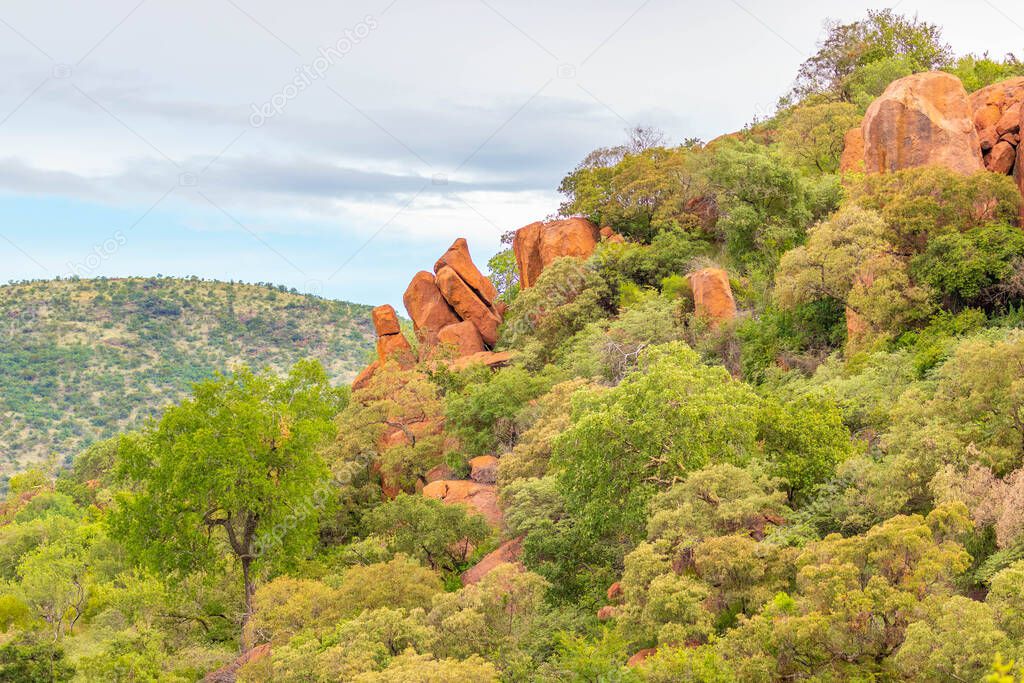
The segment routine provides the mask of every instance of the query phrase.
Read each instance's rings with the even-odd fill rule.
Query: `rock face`
[[[434,269],[435,274],[443,267],[449,267],[462,278],[486,304],[491,305],[497,299],[498,293],[491,281],[482,274],[473,262],[469,253],[467,241],[463,238],[459,238],[435,264]]]
[[[448,325],[441,329],[438,334],[438,345],[445,345],[453,350],[456,358],[463,357],[486,351],[483,339],[476,327],[471,321],[466,320],[461,322]]]
[[[736,317],[737,310],[729,281],[728,273],[723,269],[707,268],[687,275],[692,291],[697,315],[708,318],[715,326],[725,321],[731,320]]]
[[[442,480],[428,483],[421,493],[426,497],[439,500],[446,504],[458,504],[467,506],[470,510],[481,514],[491,526],[497,528],[501,526],[503,516],[497,501],[497,490],[495,484],[483,484],[466,480]]]
[[[257,646],[247,651],[241,655],[232,662],[217,670],[208,674],[202,679],[204,683],[235,683],[239,669],[246,664],[259,661],[265,658],[271,654],[271,644],[266,643]]]
[[[585,218],[571,218],[564,220],[533,223],[516,231],[513,243],[513,247],[520,275],[520,286],[525,289],[534,285],[544,269],[556,259],[566,256],[584,258],[591,256],[600,239],[600,233],[596,226]]]
[[[1024,77],[1010,79],[988,86],[974,93],[970,97],[974,124],[979,136],[979,140],[986,168],[993,172],[1006,175],[1015,174],[1016,161],[1020,139],[1022,113],[1024,113]]]
[[[498,338],[497,334],[501,319],[493,308],[476,294],[474,290],[450,267],[444,266],[436,273],[436,282],[439,289],[446,300],[461,319],[472,322],[487,345],[492,346],[496,343]]]
[[[891,83],[882,95],[871,104],[862,123],[865,152],[865,170],[869,173],[882,173],[929,165],[939,165],[967,175],[984,168],[979,137],[975,127],[973,111],[964,86],[955,76],[940,72],[929,72],[911,75]]]
[[[498,467],[498,458],[492,455],[484,455],[472,458],[469,462],[471,470],[470,478],[479,483],[483,483],[492,484],[496,482]]]
[[[418,338],[423,349],[429,349],[437,345],[439,331],[447,326],[460,322],[458,317],[444,298],[436,284],[434,275],[426,271],[421,271],[415,275],[404,294],[403,301],[412,321]]]
[[[850,130],[846,133],[844,143],[844,150],[840,160],[840,173],[863,173],[865,170],[865,147],[864,134],[862,129],[859,127]]]
[[[461,575],[463,586],[477,583],[498,566],[505,563],[520,564],[522,549],[523,537],[503,542],[498,548],[487,555],[476,564]]]

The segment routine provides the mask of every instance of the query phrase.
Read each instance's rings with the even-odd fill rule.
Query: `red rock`
[[[468,242],[463,238],[459,238],[453,244],[435,264],[434,269],[435,274],[445,265],[453,269],[487,304],[491,304],[496,300],[498,293],[492,282],[482,274],[472,260],[468,248]]]
[[[456,359],[450,366],[454,371],[461,371],[475,364],[482,364],[493,369],[508,365],[514,357],[515,353],[511,351],[493,352],[487,351]]]
[[[379,337],[377,341],[377,347],[378,359],[382,364],[391,361],[395,361],[404,369],[408,369],[415,365],[415,358],[411,346],[405,336],[400,334],[392,334]]]
[[[615,602],[624,596],[624,592],[620,582],[614,582],[608,589],[606,595],[608,601]]]
[[[1021,129],[1021,113],[1022,107],[1019,101],[1006,109],[996,126],[997,133],[1001,136],[1010,133],[1019,133]]]
[[[507,563],[520,565],[523,539],[522,537],[503,542],[498,548],[487,555],[476,564],[461,575],[463,586],[477,583],[498,566]]]
[[[485,455],[471,458],[469,462],[471,470],[470,478],[475,482],[492,484],[496,482],[498,466],[498,458],[491,455]]]
[[[627,666],[632,667],[638,666],[649,658],[657,653],[658,649],[656,648],[647,648],[639,651],[629,658],[627,662]]]
[[[485,343],[492,346],[497,342],[498,337],[497,333],[501,320],[495,311],[475,293],[471,287],[450,267],[445,266],[440,268],[436,276],[437,286],[448,303],[462,319],[472,322],[476,327]]]
[[[980,147],[984,153],[991,150],[1000,139],[994,126],[989,128],[979,131],[979,139]]]
[[[602,239],[607,239],[611,237],[616,234],[614,230],[609,226],[606,226],[601,228],[599,232]]]
[[[592,254],[598,243],[600,234],[596,226],[585,218],[572,218],[548,222],[537,222],[516,230],[513,247],[520,275],[520,286],[525,289],[534,285],[544,269],[558,258],[565,257],[587,258]]]
[[[689,199],[685,206],[685,212],[696,216],[703,230],[707,231],[712,229],[717,223],[719,216],[717,200],[714,195],[706,195]]]
[[[393,307],[389,305],[384,305],[373,308],[372,312],[372,318],[377,336],[399,334],[401,331],[399,321],[396,313]]]
[[[460,320],[444,298],[436,284],[434,275],[426,271],[421,271],[415,275],[403,296],[404,305],[412,320],[425,357],[427,352],[437,344],[439,331],[449,325],[460,322]]]
[[[597,613],[597,619],[600,621],[607,621],[617,616],[618,608],[611,605],[607,605],[600,608]]]
[[[424,478],[427,484],[437,481],[452,479],[455,475],[454,471],[446,463],[441,463],[428,471],[424,476]]]
[[[1019,77],[998,82],[981,89],[970,95],[969,99],[973,113],[973,120],[976,128],[979,132],[983,130],[996,127],[1006,110],[1014,105],[1024,101],[1024,77]]]
[[[1017,154],[1016,149],[1013,145],[1005,141],[1000,141],[995,146],[986,159],[986,165],[989,171],[1002,175],[1006,175],[1013,172]]]
[[[939,165],[960,173],[969,174],[983,169],[980,140],[974,124],[974,112],[962,83],[954,76],[941,72],[929,72],[911,75],[891,83],[882,95],[871,104],[862,123],[865,145],[865,170],[870,173],[888,172],[929,165]]]
[[[271,654],[271,646],[268,642],[257,646],[249,650],[238,657],[234,661],[215,671],[207,674],[203,679],[204,683],[235,683],[238,671],[241,667],[249,663],[257,662],[265,658]]]
[[[501,526],[503,516],[497,502],[497,490],[494,484],[483,484],[466,480],[442,480],[429,483],[423,488],[422,496],[442,501],[446,504],[461,504],[482,515],[490,525],[496,528]]]
[[[362,389],[368,386],[374,375],[380,366],[380,362],[375,360],[356,376],[351,386],[354,391]]]
[[[449,347],[453,350],[455,359],[481,352],[486,350],[482,337],[474,324],[468,320],[443,327],[438,334],[438,343]]]
[[[846,133],[844,143],[844,150],[840,160],[840,173],[863,173],[865,169],[865,141],[862,129],[859,127],[850,130]]]
[[[714,325],[735,318],[737,310],[729,281],[728,273],[723,269],[707,268],[687,275],[693,294],[695,309],[698,316],[705,317],[711,320]]]

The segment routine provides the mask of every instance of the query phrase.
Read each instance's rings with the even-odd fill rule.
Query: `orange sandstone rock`
[[[482,337],[474,324],[468,320],[446,326],[439,331],[438,336],[439,344],[453,349],[455,358],[459,358],[472,355],[486,350]]]
[[[492,484],[496,482],[498,466],[498,458],[492,455],[485,455],[472,458],[469,462],[471,470],[470,476],[472,480],[481,483],[485,483]]]
[[[491,304],[496,300],[498,293],[492,282],[487,277],[483,275],[474,263],[470,255],[467,241],[463,238],[459,238],[453,244],[435,264],[434,269],[435,274],[443,267],[448,266],[458,274],[487,304]]]
[[[658,649],[656,648],[646,648],[648,649],[643,649],[631,656],[627,662],[627,666],[632,667],[638,666],[652,656],[657,653]]]
[[[599,230],[592,222],[583,218],[572,218],[548,222],[537,222],[521,228],[516,232],[513,242],[513,247],[520,275],[520,285],[525,289],[534,285],[544,269],[558,258],[569,256],[581,258],[587,258],[592,254],[600,238]]]
[[[403,296],[403,301],[412,321],[424,352],[428,351],[438,343],[438,333],[445,327],[461,321],[442,295],[436,284],[434,275],[426,271],[421,271],[415,275]]]
[[[687,275],[693,294],[695,309],[698,315],[710,319],[714,325],[735,318],[737,310],[729,281],[728,273],[723,269],[707,268]]]
[[[870,173],[888,172],[929,165],[940,165],[960,173],[969,174],[983,169],[980,140],[975,127],[975,116],[963,84],[954,76],[941,72],[928,72],[911,75],[893,82],[869,107],[862,124],[865,146],[865,170]]]
[[[495,311],[473,291],[473,290],[451,267],[443,266],[436,275],[437,286],[448,303],[463,320],[468,320],[474,324],[486,344],[492,346],[497,342],[498,337],[497,333],[501,320]]]
[[[424,487],[422,494],[426,497],[439,500],[446,504],[457,504],[464,505],[483,516],[492,527],[501,527],[503,516],[497,502],[497,490],[495,484],[486,484],[465,480],[438,480],[430,483]]]
[[[476,584],[494,569],[502,564],[509,563],[521,566],[521,560],[523,537],[503,542],[498,548],[487,555],[471,568],[465,571],[461,576],[463,585]]]
[[[371,313],[373,322],[377,336],[397,334],[401,332],[399,321],[394,308],[389,305],[383,305],[374,308]]]
[[[456,359],[450,366],[450,368],[457,371],[463,370],[475,364],[482,364],[490,368],[494,369],[508,365],[514,357],[514,352],[510,351],[492,352],[486,351]]]
[[[840,160],[840,171],[843,173],[863,173],[865,169],[865,144],[863,131],[859,126],[847,132],[845,136],[844,146],[844,150]]]

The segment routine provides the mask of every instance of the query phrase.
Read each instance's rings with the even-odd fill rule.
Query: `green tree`
[[[328,471],[317,450],[334,434],[331,419],[341,407],[339,392],[331,387],[323,368],[315,361],[299,362],[285,378],[243,369],[196,385],[193,397],[167,410],[162,419],[146,431],[144,438],[121,451],[117,474],[127,486],[110,518],[113,530],[142,561],[158,570],[187,572],[213,569],[225,550],[241,567],[245,606],[243,626],[251,612],[257,572],[264,567],[299,555],[314,542],[317,520],[329,497]]]

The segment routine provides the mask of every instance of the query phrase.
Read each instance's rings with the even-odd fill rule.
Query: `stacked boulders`
[[[980,145],[986,167],[990,171],[1005,175],[1013,174],[1016,165],[1017,149],[1020,143],[1022,108],[1024,104],[1024,78],[1013,78],[981,89],[970,96],[974,124],[979,136]]]
[[[434,272],[423,271],[416,274],[405,293],[403,299],[420,343],[420,360],[431,359],[439,348],[444,348],[458,359],[485,353],[496,344],[504,310],[497,300],[498,293],[492,282],[481,273],[472,260],[466,240],[459,237],[434,265]]]
[[[410,369],[415,363],[415,356],[410,344],[401,331],[397,315],[393,307],[389,305],[377,306],[372,311],[372,318],[377,338],[376,346],[377,358],[357,376],[352,385],[352,389],[361,389],[367,386],[374,375],[382,366],[390,361],[394,361],[403,369]]]
[[[587,258],[593,253],[602,236],[601,231],[590,221],[584,218],[575,217],[563,220],[533,223],[517,230],[513,240],[513,248],[520,276],[520,286],[524,289],[531,287],[536,283],[544,269],[558,258],[567,257]],[[611,240],[615,235],[609,230],[607,239]]]

